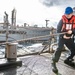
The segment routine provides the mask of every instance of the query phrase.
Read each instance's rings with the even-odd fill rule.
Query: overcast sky
[[[10,18],[11,20],[11,11],[15,8],[17,12],[17,24],[23,25],[21,24],[26,23],[27,23],[31,25],[36,24],[38,24],[40,26],[44,26],[45,24],[45,20],[48,19],[50,20],[49,24],[50,22],[54,22],[54,23],[60,19],[62,14],[64,13],[64,9],[65,9],[64,7],[69,6],[72,6],[73,8],[73,6],[75,2],[74,3],[75,0],[67,0],[65,1],[70,1],[67,3],[64,2],[65,0],[0,0],[0,22],[3,22],[4,11],[6,11],[8,13],[9,17],[9,22],[11,22]],[[63,8],[63,3],[64,5],[64,6]]]

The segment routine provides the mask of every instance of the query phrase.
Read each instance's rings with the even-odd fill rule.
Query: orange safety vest
[[[66,31],[70,30],[75,29],[75,16],[73,15],[71,19],[68,21],[68,20],[64,14],[62,17],[63,23],[61,32],[62,31]]]

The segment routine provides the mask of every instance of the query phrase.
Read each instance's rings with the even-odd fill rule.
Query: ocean
[[[44,48],[43,47],[42,43],[33,43],[29,42],[31,43],[25,43],[21,44],[23,43],[17,45],[17,56],[20,55],[18,56],[23,55],[36,52],[40,51]],[[5,45],[1,45],[0,48],[0,58],[4,58],[5,56]]]

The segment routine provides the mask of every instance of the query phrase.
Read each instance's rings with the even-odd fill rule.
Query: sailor
[[[56,73],[58,72],[58,70],[56,66],[57,61],[58,62],[61,55],[62,50],[64,45],[65,44],[71,52],[70,56],[63,62],[67,63],[69,63],[67,62],[72,63],[74,55],[75,55],[75,47],[74,43],[73,36],[75,33],[75,16],[73,14],[73,9],[71,7],[67,7],[65,10],[64,16],[63,14],[62,17],[57,26],[57,33],[60,33],[67,32],[67,33],[60,35],[59,34],[58,47],[57,49],[53,55],[52,60],[52,71]]]

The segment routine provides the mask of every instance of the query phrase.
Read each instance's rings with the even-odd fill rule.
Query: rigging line
[[[64,33],[59,33],[53,34],[42,36],[35,37],[24,39],[19,40],[15,41],[12,42],[19,42],[29,40],[35,39],[48,37],[52,36],[56,36],[61,35],[66,33],[68,32],[62,32]]]
[[[43,36],[35,37],[24,39],[14,41],[10,42],[8,42],[0,43],[1,44],[11,43],[16,42],[20,42],[30,40],[41,38],[49,37],[52,36],[56,36],[61,35],[66,33],[68,32],[61,32],[63,33],[59,33],[47,35]]]
[[[39,52],[38,51],[39,56],[42,52],[43,54],[43,51],[47,49],[49,46],[50,45],[45,45],[43,49]],[[48,49],[48,51],[49,51],[49,50]]]

